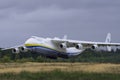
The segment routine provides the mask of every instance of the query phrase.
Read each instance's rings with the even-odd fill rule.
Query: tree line
[[[115,50],[117,51],[112,50],[111,52],[105,51],[96,51],[89,49],[85,50],[84,52],[79,55],[78,56],[67,59],[60,58],[56,59],[50,59],[45,57],[41,57],[39,54],[35,53],[28,52],[26,53],[21,53],[17,54],[13,53],[11,52],[13,51],[9,50],[4,51],[0,50],[0,62],[92,62],[107,63],[120,63],[120,49]]]

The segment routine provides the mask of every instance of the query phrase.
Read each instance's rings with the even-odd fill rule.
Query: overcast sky
[[[68,39],[72,39],[92,41],[105,41],[105,37],[109,31],[112,35],[112,42],[120,42],[120,0],[0,0],[0,47],[8,47],[16,45],[23,44],[26,39],[33,35],[35,36],[46,37],[58,37],[62,38],[64,34],[68,35]]]

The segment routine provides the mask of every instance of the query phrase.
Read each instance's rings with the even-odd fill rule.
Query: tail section
[[[64,35],[63,39],[67,40],[67,35]]]
[[[111,41],[111,33],[108,33],[105,41],[106,43],[110,43]]]
[[[111,41],[111,33],[108,33],[105,41],[106,43],[110,43]],[[107,46],[107,50],[110,51],[111,51],[111,46]]]

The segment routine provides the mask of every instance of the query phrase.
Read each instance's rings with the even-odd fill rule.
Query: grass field
[[[120,74],[106,73],[94,73],[80,72],[68,72],[56,70],[48,72],[38,72],[34,73],[28,72],[20,72],[19,74],[11,73],[4,73],[0,74],[0,80],[120,80]]]
[[[28,62],[26,63],[0,63],[0,80],[114,80],[112,79],[116,80],[120,80],[120,64],[114,64],[106,63],[108,64],[100,63],[38,63]]]
[[[104,63],[38,63],[32,62],[28,62],[26,63],[1,63],[0,66],[0,73],[6,73],[10,72],[19,73],[22,71],[35,72],[40,72],[49,71],[58,70],[72,72],[70,71],[74,71],[89,72],[104,73],[120,73],[120,64],[114,64],[106,63],[108,64]]]

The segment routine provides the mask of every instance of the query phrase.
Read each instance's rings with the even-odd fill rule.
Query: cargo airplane
[[[2,49],[5,50],[12,49],[12,52],[15,53],[25,52],[30,51],[35,53],[39,53],[42,57],[43,56],[50,58],[57,58],[59,57],[64,58],[68,58],[74,56],[76,56],[82,53],[85,49],[89,48],[94,49],[96,49],[101,46],[106,46],[108,51],[111,51],[111,46],[120,46],[120,43],[111,43],[111,34],[109,33],[108,32],[105,42],[95,42],[87,41],[71,40],[67,39],[67,36],[63,36],[65,37],[62,39],[56,37],[54,38],[45,38],[34,36],[33,36],[27,40],[26,40],[24,44],[20,46],[8,48]]]

